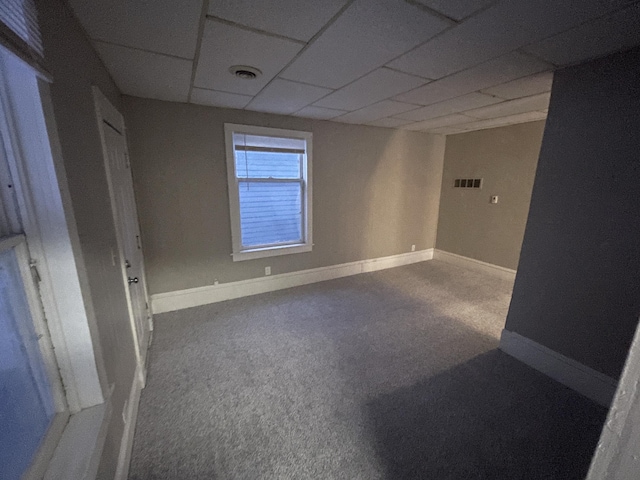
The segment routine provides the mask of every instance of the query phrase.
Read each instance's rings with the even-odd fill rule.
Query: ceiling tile
[[[341,115],[348,112],[342,110],[330,109],[321,107],[309,106],[300,110],[294,114],[295,116],[325,120],[331,119]]]
[[[241,109],[245,107],[253,97],[249,96],[203,89],[193,88],[191,95],[191,103],[203,105],[237,109]]]
[[[401,54],[427,40],[447,27],[450,23],[426,12],[418,7],[407,2],[395,0],[356,0],[349,8],[310,45],[281,76],[288,79],[331,88],[339,88],[391,60]]]
[[[448,135],[454,134],[463,133],[466,131],[459,129],[461,128],[453,126],[451,127],[446,127],[430,129],[429,133],[435,134]]]
[[[467,110],[497,103],[504,100],[490,95],[486,95],[475,92],[469,94],[420,108],[398,115],[396,117],[416,121],[420,121],[443,116]]]
[[[613,0],[609,1],[595,0],[568,1],[548,0],[512,0],[501,2],[469,19],[416,49],[389,63],[388,66],[399,70],[433,79],[438,79],[507,53],[523,46],[561,32],[624,6],[630,0]]]
[[[545,93],[536,95],[507,101],[494,105],[466,111],[463,114],[472,117],[485,119],[501,117],[535,111],[540,111],[548,108],[550,95],[549,93]]]
[[[246,109],[251,110],[282,114],[291,114],[299,110],[331,92],[332,90],[276,78],[247,105]]]
[[[193,59],[196,47],[199,23],[202,11],[202,3],[198,1],[186,1],[164,0],[142,1],[103,0],[97,1],[69,0],[73,10],[92,39],[186,58]]]
[[[601,56],[617,51],[629,48],[640,44],[640,4],[636,4],[612,15],[587,23],[526,48],[524,49],[557,65],[569,65]]]
[[[506,99],[513,99],[550,91],[553,79],[553,72],[544,72],[515,80],[482,90],[482,93],[493,95]]]
[[[326,97],[316,103],[316,106],[349,110],[355,110],[417,87],[426,83],[428,81],[421,78],[394,71],[386,68],[381,68],[372,72]]]
[[[517,52],[513,52],[498,58],[464,71],[460,72],[405,93],[395,96],[394,100],[425,105],[429,105],[500,84],[519,78],[551,69],[551,65],[542,61]]]
[[[417,2],[422,4],[439,12],[448,17],[459,21],[484,8],[496,2],[498,0],[417,0]]]
[[[453,127],[459,133],[498,127],[535,121],[544,120],[547,116],[545,113],[536,111],[501,117],[471,122]],[[443,132],[433,129],[429,132],[436,133],[441,133]]]
[[[393,118],[389,117],[387,118],[383,118],[369,122],[366,122],[367,125],[374,126],[390,128],[395,128],[406,125],[412,123],[412,121],[399,119],[400,118]]]
[[[192,68],[192,61],[99,42],[95,42],[96,49],[120,90],[125,94],[134,96],[180,102],[186,102],[189,90]]]
[[[475,119],[459,114],[454,114],[427,120],[410,124],[402,127],[404,129],[419,131],[424,131],[435,128],[467,123],[475,120]]]
[[[233,93],[255,95],[291,60],[302,47],[299,43],[256,33],[210,20],[206,21],[195,79],[194,86]],[[231,74],[228,69],[234,65],[245,65],[255,67],[262,71],[262,75],[252,80],[246,80],[238,78]]]
[[[416,108],[416,106],[404,103],[387,100],[385,100],[373,105],[368,106],[356,111],[348,113],[342,116],[336,118],[333,120],[348,123],[363,123],[398,114]]]
[[[314,35],[346,4],[346,0],[271,0],[267,2],[257,2],[253,0],[209,0],[208,14],[244,25],[307,42]]]

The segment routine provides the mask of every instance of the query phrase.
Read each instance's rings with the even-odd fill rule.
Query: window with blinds
[[[38,20],[36,5],[34,0],[0,0],[0,43],[17,55],[34,68],[42,77],[49,78],[44,65],[44,52]]]
[[[311,133],[305,132],[225,124],[227,140],[227,164],[229,172],[229,189],[232,224],[233,260],[240,260],[307,251],[311,250],[310,206],[311,202],[310,187]]]

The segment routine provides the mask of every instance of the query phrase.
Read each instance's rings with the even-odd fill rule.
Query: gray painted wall
[[[124,288],[119,268],[111,265],[111,250],[118,251],[103,158],[91,87],[96,84],[117,108],[121,108],[120,94],[69,8],[61,0],[43,0],[38,3],[46,60],[54,79],[51,89],[52,100],[73,209],[81,247],[79,267],[81,277],[89,282],[83,286],[83,294],[92,325],[92,332],[97,351],[103,354],[107,386],[116,385],[111,399],[113,411],[99,471],[99,478],[114,478],[123,426],[121,411],[129,394],[135,367],[135,359]]]
[[[446,140],[446,145],[440,210],[436,245],[438,249],[516,270],[518,263],[545,122],[533,122],[516,125],[448,136]],[[456,178],[483,178],[482,189],[453,188]],[[490,204],[491,195],[499,195],[499,204]]]
[[[619,378],[640,314],[640,83],[640,48],[631,51],[558,71],[555,75],[546,130],[544,135],[518,271],[506,327],[611,377]]]
[[[427,134],[241,111],[124,97],[130,152],[143,239],[148,282],[151,293],[158,293],[229,282],[264,276],[264,266],[271,265],[273,274],[277,274],[409,252],[412,244],[419,250],[434,247],[438,212],[445,138]],[[313,135],[313,238],[315,246],[312,252],[233,263],[231,256],[231,239],[223,126],[225,122],[312,131]]]

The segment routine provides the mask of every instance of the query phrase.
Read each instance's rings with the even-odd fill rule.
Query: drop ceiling
[[[554,69],[574,64],[640,44],[640,0],[276,0],[152,0],[68,0],[122,93],[134,96],[335,121],[446,134],[450,134],[545,119]],[[252,66],[263,73],[253,80],[238,78],[228,71],[234,65]]]

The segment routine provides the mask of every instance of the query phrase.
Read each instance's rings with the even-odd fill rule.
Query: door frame
[[[121,275],[126,297],[132,336],[134,340],[135,353],[138,367],[140,385],[144,387],[146,380],[146,358],[153,328],[153,322],[149,302],[144,264],[143,259],[140,272],[141,287],[144,293],[144,299],[146,306],[147,321],[142,326],[146,328],[147,344],[141,349],[141,340],[138,336],[130,289],[128,283],[128,274],[125,264],[125,258],[122,234],[122,228],[117,213],[106,139],[104,130],[106,122],[123,136],[125,142],[126,154],[128,159],[128,146],[126,134],[126,129],[123,116],[111,103],[96,85],[92,87],[95,108],[103,154],[103,160],[107,178],[112,213],[116,232],[118,253],[116,261],[120,262]],[[139,220],[135,217],[135,222],[138,227],[138,235],[140,235]]]

